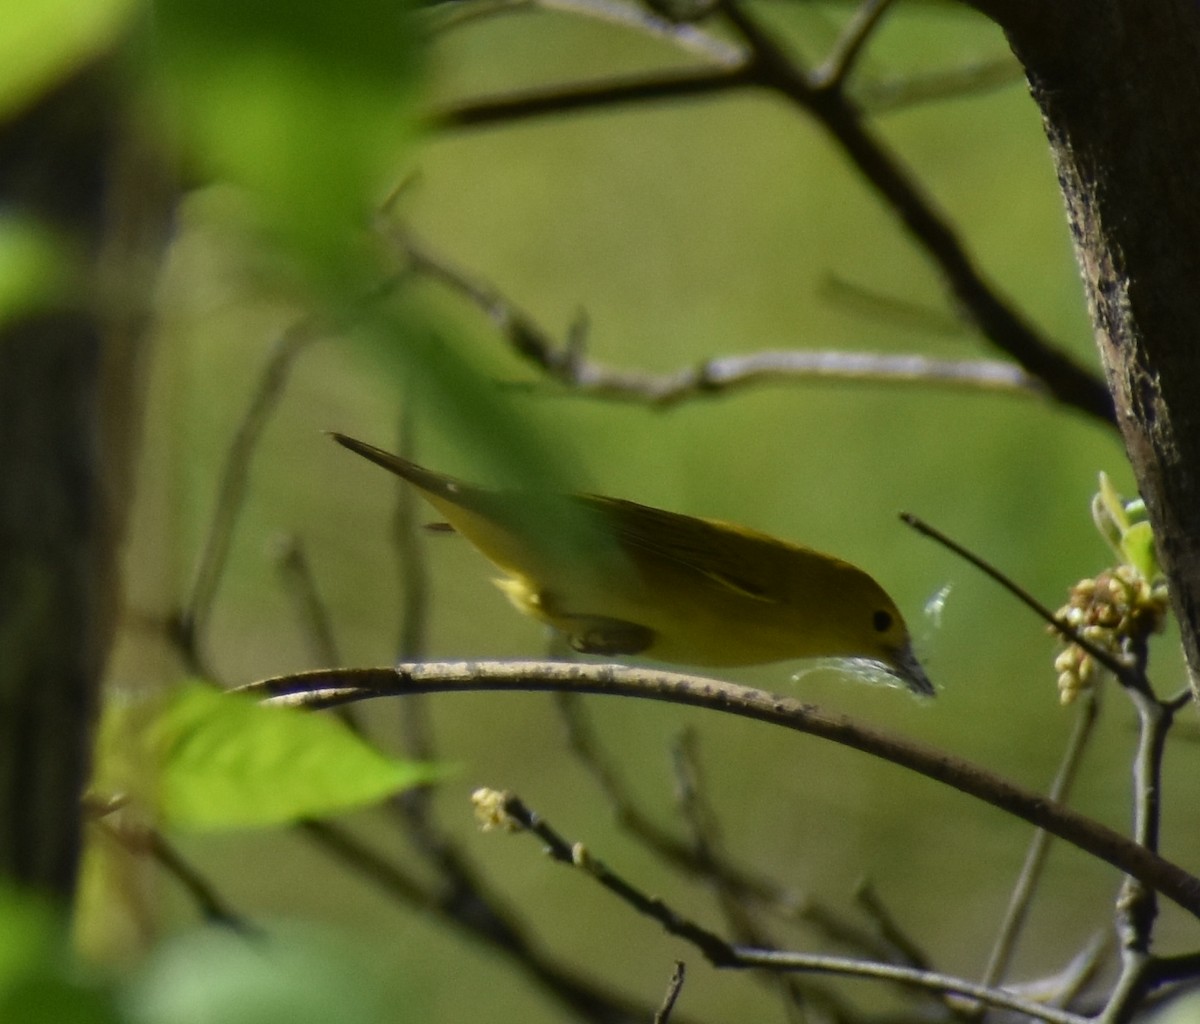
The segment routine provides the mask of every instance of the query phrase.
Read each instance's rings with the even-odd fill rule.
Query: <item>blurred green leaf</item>
[[[1138,522],[1129,527],[1122,536],[1121,549],[1125,561],[1135,567],[1145,580],[1152,582],[1160,577],[1162,573],[1158,563],[1153,532],[1148,522]]]
[[[28,894],[0,887],[0,1020],[25,1024],[109,1024],[120,1019],[108,994],[80,978],[77,966],[68,951],[64,928],[50,907]]]
[[[1140,497],[1126,501],[1116,490],[1105,472],[1099,473],[1099,490],[1092,500],[1092,516],[1098,530],[1122,563],[1132,565],[1148,581],[1153,582],[1163,575],[1158,561],[1152,529],[1148,521],[1144,502]]]
[[[380,982],[364,969],[361,956],[341,944],[309,934],[297,935],[295,929],[273,929],[271,942],[248,947],[243,938],[214,930],[198,931],[181,936],[162,946],[148,963],[142,977],[130,986],[128,1001],[131,1019],[141,1024],[321,1024],[374,1024],[383,1020],[405,1020],[409,1014],[396,1012]]]
[[[438,767],[388,758],[334,719],[294,709],[262,707],[257,701],[197,683],[180,686],[152,711],[144,704],[113,705],[102,727],[101,762],[96,785],[106,792],[126,792],[160,812],[166,824],[200,831],[273,825],[365,805],[412,786],[437,780],[443,773]]]
[[[0,216],[0,325],[54,301],[68,285],[70,263],[59,240],[34,219],[11,216]]]
[[[170,112],[189,156],[211,175],[246,188],[259,226],[303,260],[305,270],[338,289],[363,287],[358,273],[360,237],[415,126],[414,89],[419,64],[415,33],[404,4],[357,0],[342,4],[262,2],[245,5],[227,0],[159,0],[156,30],[160,67],[174,109]]]
[[[34,3],[7,3],[0,24],[0,119],[8,116],[85,64],[92,56],[112,43],[134,7],[134,0],[38,0]]]

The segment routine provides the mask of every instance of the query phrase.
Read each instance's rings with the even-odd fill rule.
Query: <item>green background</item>
[[[389,550],[394,481],[332,444],[321,432],[335,429],[392,449],[402,408],[415,388],[414,438],[421,462],[459,475],[496,480],[522,441],[567,484],[688,513],[730,519],[844,557],[873,573],[903,608],[939,696],[926,704],[831,672],[772,665],[728,677],[797,696],[967,757],[1037,790],[1048,786],[1075,713],[1056,703],[1053,642],[1036,619],[986,579],[900,524],[898,511],[916,512],[984,555],[1052,607],[1109,559],[1087,513],[1101,468],[1127,493],[1133,486],[1116,433],[1041,400],[913,386],[805,382],[758,387],[660,409],[503,387],[486,419],[425,378],[403,380],[403,325],[436,336],[493,382],[536,381],[476,309],[427,282],[406,292],[396,335],[331,331],[302,354],[254,458],[250,489],[204,647],[221,679],[234,684],[311,667],[276,561],[280,536],[300,538],[328,603],[346,664],[386,664],[395,658],[400,573]],[[471,21],[396,59],[396,133],[374,141],[400,158],[376,163],[373,145],[346,142],[361,164],[356,202],[406,180],[395,214],[435,251],[500,291],[561,339],[582,311],[589,323],[589,356],[612,366],[665,372],[713,356],[787,347],[971,357],[994,355],[966,329],[955,331],[937,274],[821,130],[775,96],[754,92],[466,131],[413,133],[413,113],[492,92],[680,64],[678,53],[629,31],[562,13],[526,11]],[[588,708],[638,796],[663,824],[680,831],[668,748],[682,728],[696,730],[709,793],[733,857],[852,918],[854,886],[867,878],[940,971],[978,976],[1031,834],[1024,824],[862,754],[743,721],[646,702],[589,699]],[[211,515],[219,468],[277,337],[292,323],[375,283],[332,241],[324,205],[305,223],[306,181],[266,221],[285,225],[282,251],[245,219],[245,192],[223,182],[190,193],[163,276],[138,506],[128,535],[128,618],[111,674],[116,686],[172,681],[183,671],[161,637],[144,626],[182,601]],[[462,768],[437,794],[437,813],[549,951],[631,996],[656,1004],[676,957],[692,967],[678,1011],[710,1020],[777,1018],[778,998],[751,977],[709,971],[696,953],[539,853],[532,839],[476,832],[467,796],[479,784],[514,790],[566,835],[689,917],[723,930],[712,893],[666,868],[614,825],[612,811],[569,752],[549,697],[477,693],[430,700],[440,756]],[[1064,349],[1097,364],[1055,180],[1036,109],[1017,79],[1007,87],[879,116],[878,129],[966,237],[986,274]],[[360,969],[396,988],[395,1020],[564,1019],[507,963],[382,895],[287,831],[181,838],[183,847],[233,905],[257,920],[316,919],[347,935]],[[491,567],[455,537],[426,537],[432,601],[428,657],[534,657],[546,649],[541,627],[516,615],[489,582]],[[1016,966],[1019,976],[1056,972],[1091,934],[1108,929],[1118,875],[1074,850],[1056,847]],[[949,5],[897,5],[858,70],[861,82],[989,62],[1007,52],[998,29]],[[1133,716],[1113,692],[1073,804],[1114,827],[1128,828]],[[844,5],[772,3],[759,11],[798,51],[819,59],[848,13]],[[1168,756],[1163,853],[1186,863],[1196,840],[1188,743]],[[916,325],[829,297],[831,278],[930,308],[936,315]],[[148,897],[164,931],[186,927],[192,911],[165,880]],[[423,874],[384,813],[361,813],[351,822]],[[1153,675],[1165,693],[1183,683],[1173,639],[1156,648]],[[371,733],[393,747],[402,707],[370,707]],[[1186,922],[1167,905],[1158,934],[1162,953],[1184,941]],[[773,925],[783,947],[833,949],[819,934]],[[845,991],[868,1008],[893,1005],[882,987],[855,981]],[[279,252],[292,252],[317,282],[306,301]],[[946,584],[952,587],[939,625],[921,609]],[[336,111],[324,129],[329,154],[338,154]],[[386,82],[387,54],[370,54],[379,82]],[[382,114],[363,133],[390,129]]]

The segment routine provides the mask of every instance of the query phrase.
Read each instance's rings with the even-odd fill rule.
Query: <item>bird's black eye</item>
[[[876,631],[882,633],[888,631],[891,627],[893,623],[893,618],[891,614],[884,610],[877,610],[873,615],[873,626]]]

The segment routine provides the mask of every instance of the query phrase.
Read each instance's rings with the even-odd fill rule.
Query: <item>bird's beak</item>
[[[893,652],[893,663],[890,667],[891,674],[901,680],[913,693],[923,697],[932,697],[936,696],[936,691],[910,646],[906,646]]]

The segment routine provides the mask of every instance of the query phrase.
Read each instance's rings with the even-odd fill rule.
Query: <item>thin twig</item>
[[[559,690],[658,700],[711,709],[818,736],[881,758],[955,788],[1048,831],[1148,885],[1200,919],[1200,878],[1096,821],[969,762],[862,725],[850,719],[789,698],[719,680],[651,669],[588,663],[471,661],[412,663],[392,667],[317,671],[263,680],[238,689],[273,703],[312,708],[330,707],[349,702],[423,692],[520,691],[543,692]]]
[[[310,323],[305,322],[287,329],[277,341],[257,382],[248,407],[236,430],[222,466],[213,513],[195,573],[190,596],[180,615],[179,632],[185,654],[191,652],[193,661],[198,660],[204,634],[218,588],[226,567],[236,526],[245,500],[251,462],[264,429],[283,395],[289,371],[302,350],[317,338]]]
[[[788,921],[802,923],[816,930],[826,939],[874,959],[887,959],[891,951],[864,930],[850,926],[827,906],[807,895],[788,890],[770,878],[750,872],[709,850],[703,861],[694,846],[673,836],[660,826],[655,818],[641,810],[622,779],[615,760],[607,754],[596,733],[579,693],[555,692],[556,703],[565,724],[570,748],[593,778],[611,806],[618,824],[669,865],[689,875],[716,882],[740,900],[751,900]]]
[[[705,359],[697,364],[661,374],[615,368],[585,358],[580,341],[561,345],[529,314],[490,285],[456,267],[405,232],[391,232],[393,240],[413,270],[437,280],[472,302],[492,320],[514,352],[547,376],[565,385],[570,393],[608,399],[636,401],[664,407],[745,387],[796,381],[834,381],[864,383],[940,385],[952,388],[1041,396],[1047,392],[1041,381],[1012,363],[992,360],[948,360],[916,355],[892,355],[797,349],[773,350]]]
[[[575,113],[629,104],[642,104],[723,94],[753,84],[742,67],[727,68],[717,66],[709,68],[676,70],[616,77],[543,89],[530,89],[451,105],[434,112],[430,118],[432,126],[446,130],[458,130],[507,124],[537,117]]]
[[[828,973],[890,981],[935,992],[968,997],[1004,1009],[1009,1009],[1049,1024],[1092,1024],[1090,1018],[1048,1007],[1021,998],[1001,989],[990,989],[956,977],[907,967],[823,955],[737,948],[736,952],[740,966]]]
[[[480,790],[475,796],[477,807],[483,807],[490,823],[527,830],[542,841],[550,857],[584,872],[636,911],[652,919],[668,932],[693,944],[714,966],[729,969],[766,968],[779,971],[803,971],[891,981],[913,988],[972,997],[999,1007],[1015,1010],[1051,1024],[1088,1024],[1087,1018],[1034,1004],[1002,990],[989,989],[960,978],[916,969],[847,958],[789,952],[732,945],[713,932],[675,912],[664,900],[648,895],[592,855],[582,843],[571,843],[512,793]]]
[[[292,602],[301,631],[307,642],[311,664],[318,666],[335,666],[342,663],[335,637],[329,608],[321,595],[309,562],[299,539],[288,535],[283,540],[278,551],[277,562],[284,590]],[[362,727],[352,707],[334,709],[336,714],[356,734],[362,735]]]
[[[1114,402],[1103,381],[1050,343],[984,279],[946,216],[936,208],[904,166],[864,124],[859,112],[839,90],[820,89],[738,2],[722,0],[721,10],[746,43],[749,57],[741,66],[666,72],[534,90],[459,105],[436,114],[433,121],[447,129],[508,123],[522,119],[637,103],[719,94],[748,87],[766,88],[779,94],[812,116],[838,143],[855,166],[893,210],[910,235],[938,267],[951,295],[985,338],[1042,381],[1055,399],[1114,426]]]
[[[1102,1024],[1118,1024],[1129,1019],[1146,988],[1154,923],[1158,913],[1157,894],[1140,880],[1127,875],[1117,901],[1116,927],[1122,948],[1122,970],[1107,1004],[1099,1019]],[[1134,839],[1149,851],[1158,851],[1161,818],[1162,764],[1167,738],[1175,715],[1167,705],[1154,698],[1147,684],[1143,687],[1129,687],[1127,692],[1137,712],[1139,727],[1139,740],[1133,764]],[[1139,665],[1144,667],[1144,659],[1139,658]]]
[[[319,590],[307,555],[299,538],[289,535],[282,540],[278,550],[277,563],[285,584],[285,591],[293,600],[296,613],[309,649],[309,658],[314,665],[335,666],[342,663],[333,629],[330,611]]]
[[[544,844],[546,853],[554,860],[580,869],[639,913],[653,919],[668,933],[684,939],[699,949],[714,966],[735,966],[736,958],[732,946],[716,933],[677,913],[661,898],[648,895],[589,853],[583,843],[570,843],[542,817],[527,807],[514,793],[493,791],[480,791],[475,794],[477,805],[485,800],[500,802],[487,812],[492,815],[498,814],[505,824],[513,822],[534,835]]]
[[[676,961],[669,984],[662,1003],[654,1017],[654,1024],[668,1024],[672,1012],[684,984],[686,969],[683,961]]]
[[[690,827],[694,855],[715,890],[723,914],[734,941],[742,945],[764,947],[776,945],[750,910],[744,895],[726,884],[719,870],[721,864],[728,861],[718,817],[706,798],[698,754],[696,732],[686,729],[671,747],[678,803],[683,817]],[[772,974],[771,979],[779,991],[787,1019],[802,1021],[807,1018],[804,1011],[810,1000],[822,1001],[826,1015],[840,1022],[852,1019],[847,1011],[825,991],[811,991],[794,976]]]
[[[1018,938],[1027,918],[1050,846],[1051,836],[1043,830],[1037,830],[1031,841],[980,983],[990,987],[1002,982],[1008,971]],[[1086,693],[1080,701],[1076,719],[1057,772],[1048,792],[1050,799],[1063,803],[1067,801],[1096,722],[1099,705],[1096,690]]]
[[[510,959],[522,972],[579,1019],[595,1024],[643,1024],[654,1013],[651,1007],[633,1003],[574,974],[545,955],[516,919],[500,910],[504,902],[490,894],[478,900],[473,897],[484,888],[479,884],[470,899],[451,888],[429,888],[340,826],[326,821],[302,822],[301,829],[342,865],[360,873],[394,900],[427,913],[460,929],[467,937],[483,943]]]
[[[905,965],[918,970],[929,970],[931,965],[929,957],[898,923],[873,887],[869,882],[863,882],[858,888],[855,894],[857,902],[876,924],[885,943],[897,952]]]
[[[1129,689],[1137,684],[1131,667],[1083,636],[1072,626],[1058,617],[1018,584],[984,559],[916,516],[909,513],[900,513],[900,519],[919,533],[937,542],[982,571],[1029,608],[1067,641],[1080,647],[1111,672]]]
[[[823,64],[813,75],[814,88],[834,90],[842,88],[864,50],[867,42],[880,25],[893,0],[863,0]]]
[[[897,329],[950,338],[963,339],[969,327],[960,317],[927,304],[880,291],[831,272],[826,272],[821,278],[816,291],[817,298],[858,318],[866,317],[893,330]],[[1045,391],[1039,381],[1030,385],[1033,390]],[[1015,371],[1023,372],[1012,364],[1003,364],[1012,366]]]
[[[247,936],[260,936],[262,931],[233,908],[220,894],[213,883],[175,849],[157,829],[149,826],[116,823],[108,812],[113,808],[93,808],[90,815],[93,824],[125,849],[136,854],[148,853],[153,860],[181,885],[196,906],[205,921],[225,927]]]

